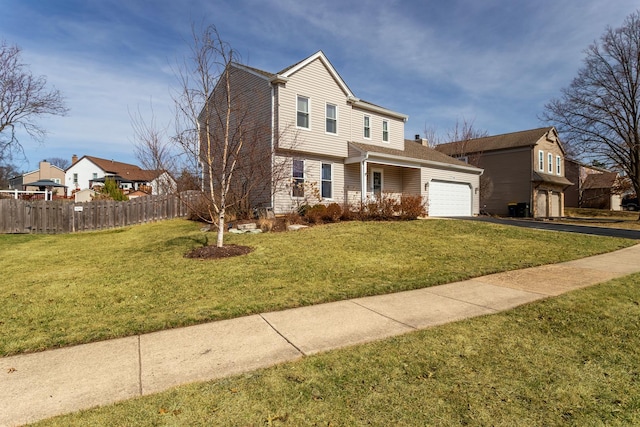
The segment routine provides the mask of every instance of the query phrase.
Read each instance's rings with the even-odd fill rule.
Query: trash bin
[[[518,204],[516,203],[509,203],[508,206],[508,216],[511,217],[516,217],[517,213],[517,208]]]
[[[530,210],[529,203],[523,202],[522,203],[518,203],[516,207],[516,216],[525,218],[530,216]]]

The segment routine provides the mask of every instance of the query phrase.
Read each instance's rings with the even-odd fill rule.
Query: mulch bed
[[[206,246],[195,249],[185,255],[186,258],[199,259],[217,259],[245,255],[253,251],[253,248],[247,246],[235,245],[225,245],[221,247],[213,246]]]

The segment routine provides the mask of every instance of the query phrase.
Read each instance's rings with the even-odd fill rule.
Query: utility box
[[[508,216],[511,217],[516,217],[517,213],[517,209],[518,205],[517,203],[509,203],[508,206]]]

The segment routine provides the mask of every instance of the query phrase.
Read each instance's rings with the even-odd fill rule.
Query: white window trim
[[[382,122],[382,142],[385,143],[389,143],[390,141],[390,132],[389,128],[390,128],[389,124],[389,120],[385,119],[383,119]],[[386,125],[386,132],[387,138],[385,141],[385,123]]]
[[[544,153],[542,150],[538,150],[538,169],[540,172],[544,172]]]
[[[292,159],[291,170],[291,181],[292,185],[291,192],[291,197],[296,199],[300,199],[304,198],[304,187],[302,188],[302,192],[303,192],[302,196],[295,196],[294,193],[294,188],[293,186],[296,181],[296,179],[300,179],[300,177],[295,177],[294,174],[294,169],[295,169],[294,165],[296,161],[298,161],[302,162],[302,177],[303,187],[306,180],[306,176],[305,169],[306,165],[304,159]]]
[[[367,140],[371,140],[371,116],[369,115],[364,115],[363,118],[363,138]],[[369,136],[366,136],[366,130],[368,130]],[[366,120],[367,118],[368,120],[368,125],[367,127]]]
[[[553,173],[553,157],[552,153],[547,153],[547,165],[548,173],[551,174]]]
[[[334,191],[334,168],[333,163],[322,162],[321,165],[320,172],[321,192],[322,194],[322,184],[326,181],[330,182],[331,188],[331,197],[325,197],[321,194],[323,200],[332,200],[335,198],[333,197]],[[323,179],[323,173],[322,169],[324,165],[328,165],[330,167],[330,171],[331,175],[329,180],[327,180]]]
[[[302,130],[311,130],[312,128],[311,113],[312,108],[311,107],[311,98],[303,95],[297,94],[295,100],[296,110],[296,114],[295,118],[296,128]],[[299,98],[303,98],[307,100],[307,104],[308,112],[307,110],[308,123],[308,127],[302,127],[298,125],[298,112],[299,114],[298,106],[298,102]]]
[[[326,103],[325,106],[325,134],[330,135],[338,135],[339,131],[338,130],[338,107],[336,104],[330,103]],[[326,123],[327,119],[330,119],[327,114],[327,107],[328,107],[332,105],[335,109],[335,129],[336,129],[335,133],[327,131],[327,127]]]
[[[560,176],[562,175],[561,162],[561,156],[556,156],[556,173],[559,177]]]

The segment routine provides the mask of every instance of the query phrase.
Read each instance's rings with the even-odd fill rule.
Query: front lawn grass
[[[214,233],[201,233],[199,224],[182,220],[174,220],[109,231],[61,235],[0,235],[0,260],[2,304],[0,308],[0,356],[112,338],[250,314],[343,299],[431,286],[496,272],[564,261],[630,246],[632,241],[566,233],[549,232],[465,221],[431,220],[404,222],[351,222],[320,226],[296,232],[227,236],[225,242],[255,247],[251,254],[240,257],[205,261],[183,258],[185,253],[214,239]]]
[[[365,426],[623,426],[640,425],[640,273],[600,285],[520,307],[510,311],[471,319],[368,344],[308,357],[301,360],[227,379],[179,387],[159,394],[44,421],[37,426],[130,425],[143,426]]]
[[[561,220],[563,222],[582,225],[603,227],[636,230],[640,230],[639,212],[625,211],[614,211],[602,209],[576,208],[565,208],[566,217]]]

